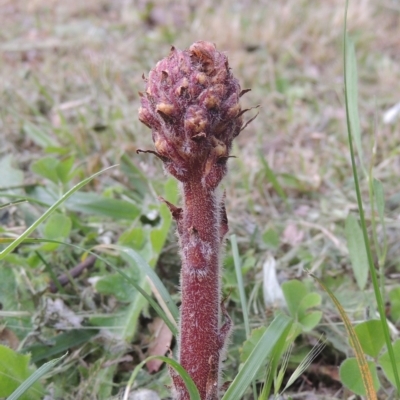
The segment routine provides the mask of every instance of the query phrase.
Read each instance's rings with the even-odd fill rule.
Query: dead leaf
[[[168,327],[165,323],[161,318],[157,317],[148,326],[153,338],[148,348],[147,356],[154,356],[152,355],[164,356],[171,346],[171,342],[173,337],[172,333]],[[163,363],[161,360],[155,359],[146,363],[146,367],[151,374],[158,371]]]
[[[2,344],[14,350],[18,349],[19,343],[20,343],[18,338],[14,332],[8,328],[3,326],[2,328],[0,325],[0,344]]]
[[[298,229],[297,225],[294,223],[289,223],[285,229],[283,233],[283,237],[282,238],[284,242],[294,247],[298,245],[303,241],[304,237],[304,231]]]
[[[337,366],[329,365],[328,365],[311,364],[308,370],[308,371],[317,375],[318,376],[322,375],[327,376],[333,380],[339,382],[340,382],[339,370]]]

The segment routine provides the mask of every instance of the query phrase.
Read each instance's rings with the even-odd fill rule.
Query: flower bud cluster
[[[151,70],[147,79],[145,92],[141,94],[141,106],[139,110],[139,120],[152,129],[152,136],[156,153],[164,162],[165,168],[180,181],[185,182],[198,175],[209,186],[215,187],[225,174],[226,164],[233,139],[239,134],[243,124],[241,108],[239,103],[240,85],[231,73],[226,56],[218,51],[212,43],[200,41],[191,45],[187,50],[181,51],[172,47],[170,55],[161,61]]]

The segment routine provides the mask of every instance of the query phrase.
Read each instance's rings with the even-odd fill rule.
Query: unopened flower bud
[[[218,52],[212,43],[200,41],[191,45],[189,49],[182,51],[172,48],[169,56],[157,63],[156,67],[149,73],[144,94],[142,94],[141,101],[142,106],[139,110],[139,120],[153,130],[153,138],[157,152],[162,158],[168,171],[182,181],[186,181],[195,175],[201,179],[214,172],[213,182],[218,182],[225,174],[224,163],[228,157],[233,139],[238,135],[242,126],[241,109],[239,102],[240,86],[238,82],[233,76],[229,67],[227,57],[222,53]],[[179,171],[178,177],[174,171]]]

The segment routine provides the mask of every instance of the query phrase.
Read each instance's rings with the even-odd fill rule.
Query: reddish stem
[[[183,212],[179,224],[180,239],[182,252],[182,262],[181,285],[182,295],[179,361],[191,376],[199,391],[201,399],[216,399],[218,395],[220,354],[225,341],[226,329],[220,331],[220,268],[219,264],[221,244],[220,231],[220,224],[226,224],[226,220],[221,221],[221,207],[218,203],[214,190],[204,187],[200,177],[183,184],[183,199],[184,203]],[[189,400],[189,396],[180,377],[174,376],[174,382],[178,400]]]

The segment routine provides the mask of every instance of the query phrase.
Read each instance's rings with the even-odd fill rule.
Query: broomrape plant
[[[191,45],[188,50],[181,51],[172,47],[170,55],[158,63],[145,79],[146,89],[141,95],[140,121],[151,128],[155,150],[141,151],[154,154],[162,160],[165,170],[181,183],[183,206],[179,207],[166,202],[177,224],[182,261],[181,280],[182,303],[180,311],[179,361],[189,374],[198,388],[201,399],[213,400],[219,398],[221,361],[232,326],[232,322],[221,301],[221,251],[228,226],[224,195],[218,191],[218,186],[227,172],[227,164],[233,139],[244,129],[243,115],[246,110],[241,109],[239,99],[248,90],[241,90],[239,83],[230,70],[227,57],[208,42],[200,41]],[[182,378],[171,369],[175,398],[179,400],[188,400],[189,396]]]

